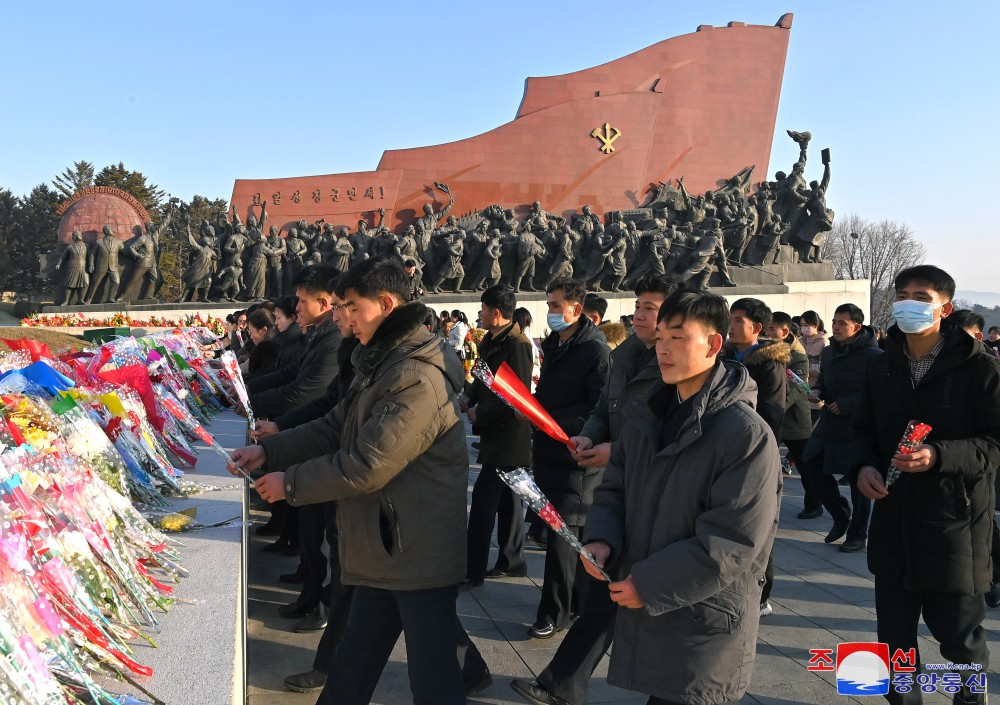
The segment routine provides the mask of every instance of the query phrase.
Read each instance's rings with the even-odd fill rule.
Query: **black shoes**
[[[825,543],[832,543],[843,537],[846,533],[849,526],[849,519],[847,520],[835,520],[832,528],[824,540]]]
[[[525,536],[524,543],[526,549],[545,551],[547,548],[547,543],[545,538],[539,538],[530,534]]]
[[[466,694],[471,694],[479,692],[489,687],[493,681],[490,671],[487,669],[484,673],[477,678],[467,681],[464,684]]]
[[[297,601],[292,603],[280,606],[277,611],[280,616],[286,618],[302,619],[315,609],[315,605],[308,605]]]
[[[288,690],[296,692],[307,692],[319,690],[323,688],[327,678],[327,674],[313,669],[312,671],[304,673],[292,675],[284,679],[284,684]]]
[[[479,587],[484,584],[484,580],[480,579],[476,580],[471,579],[465,576],[459,583],[459,587],[464,588]]]
[[[279,575],[279,582],[287,584],[303,584],[305,581],[305,576],[298,570],[292,573]]]
[[[275,553],[279,553],[286,556],[298,553],[300,549],[299,542],[286,539],[280,539],[263,547],[263,552]]]
[[[531,638],[540,639],[548,639],[554,636],[560,629],[556,628],[554,624],[546,620],[538,620],[526,631]]]
[[[510,682],[510,687],[524,699],[533,705],[569,705],[569,702],[550,693],[546,690],[536,681],[527,681],[515,678]]]
[[[485,577],[493,579],[499,578],[518,577],[526,577],[527,573],[527,569],[525,568],[518,571],[507,571],[495,568],[485,572]]]
[[[840,546],[839,551],[847,553],[852,553],[864,551],[866,547],[866,539],[860,538],[849,538]]]
[[[302,619],[293,626],[293,631],[297,633],[306,633],[325,630],[327,623],[327,609],[321,604],[312,610]]]
[[[992,583],[990,589],[986,594],[985,597],[986,604],[991,608],[995,608],[1000,607],[1000,583]]]
[[[798,513],[797,518],[803,520],[812,519],[820,517],[823,513],[823,507],[819,507],[811,510],[809,509],[804,509]]]
[[[261,536],[276,536],[280,535],[282,527],[280,522],[272,519],[266,523],[255,528],[255,534]]]

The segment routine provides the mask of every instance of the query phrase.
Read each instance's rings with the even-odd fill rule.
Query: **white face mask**
[[[801,325],[800,328],[801,334],[808,337],[816,333],[816,329],[814,326],[806,325]]]
[[[913,334],[922,332],[932,327],[935,322],[934,311],[944,305],[910,300],[893,302],[892,310],[894,319],[902,332]]]

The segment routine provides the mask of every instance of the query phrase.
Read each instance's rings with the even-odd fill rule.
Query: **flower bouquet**
[[[522,500],[557,534],[569,543],[578,554],[593,565],[607,581],[611,583],[611,579],[607,574],[596,562],[593,556],[583,546],[577,537],[566,525],[561,516],[539,488],[526,468],[515,468],[509,471],[498,471],[498,475],[511,489]]]
[[[912,419],[908,424],[894,455],[913,453],[923,442],[932,430],[931,426]],[[886,474],[885,487],[888,488],[900,477],[901,472],[895,465],[891,465]]]
[[[573,453],[577,450],[564,431],[537,401],[505,361],[494,375],[484,361],[479,359],[473,369],[473,374],[479,379],[505,403],[550,437],[566,445]]]

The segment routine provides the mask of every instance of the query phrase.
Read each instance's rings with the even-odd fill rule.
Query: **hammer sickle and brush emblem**
[[[622,134],[620,130],[611,126],[607,121],[603,126],[603,133],[601,128],[596,128],[591,132],[591,136],[599,139],[602,143],[600,149],[604,154],[609,154],[615,151],[613,144]]]

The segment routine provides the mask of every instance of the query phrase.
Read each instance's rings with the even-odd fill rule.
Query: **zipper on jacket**
[[[388,506],[391,513],[395,536],[398,549],[401,553],[405,550],[402,539],[398,516],[395,511],[394,506],[391,499],[388,495],[384,495]]]
[[[389,409],[388,404],[376,415],[378,419],[378,424],[376,428],[380,428],[381,425],[387,415],[388,415]]]

